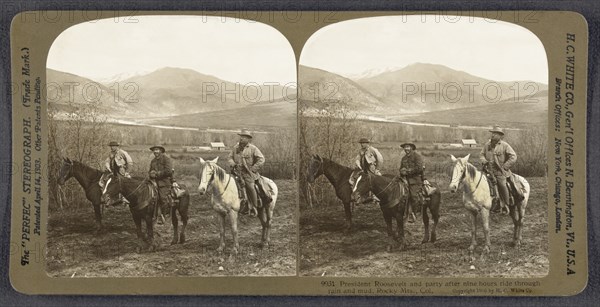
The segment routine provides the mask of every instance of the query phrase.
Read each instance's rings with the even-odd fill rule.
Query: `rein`
[[[233,175],[228,174],[229,177],[224,189],[223,190],[217,197],[221,198],[220,197],[226,192],[231,180],[232,176]],[[213,172],[209,181],[207,185],[207,187],[210,187],[214,181],[215,173],[214,169],[213,167]]]
[[[477,190],[479,186],[484,175],[481,171],[480,173],[480,177],[478,181],[474,190],[470,192],[470,194],[474,194]],[[467,166],[465,164],[461,177],[458,179],[459,183],[466,177]],[[450,182],[453,183],[457,181],[453,180]],[[487,182],[487,177],[486,180]]]
[[[383,190],[379,191],[379,193],[375,193],[372,195],[376,197],[379,195],[384,192],[389,188],[395,183],[395,179],[398,177],[396,175],[390,182]],[[369,188],[372,192],[372,183],[371,176],[372,175],[368,174],[367,175],[369,179]]]

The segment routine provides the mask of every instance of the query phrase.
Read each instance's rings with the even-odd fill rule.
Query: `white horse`
[[[220,238],[220,244],[217,251],[222,252],[225,246],[225,217],[229,218],[233,239],[233,248],[232,252],[236,254],[239,248],[237,222],[238,215],[240,208],[240,202],[237,185],[234,177],[217,165],[218,157],[212,160],[206,161],[200,157],[200,183],[198,189],[200,194],[203,195],[211,188],[211,201],[213,209],[217,214],[219,222]],[[261,247],[269,246],[270,242],[270,234],[271,220],[277,197],[278,192],[277,187],[271,180],[268,180],[272,193],[271,192],[272,201],[258,208],[258,215],[262,225],[262,236]]]
[[[449,188],[452,193],[457,191],[459,183],[462,183],[463,189],[463,202],[465,207],[471,214],[472,229],[471,244],[468,251],[472,253],[477,244],[476,237],[477,219],[477,215],[480,214],[484,231],[485,242],[484,251],[486,254],[490,250],[489,227],[489,217],[493,199],[490,194],[490,184],[485,175],[468,162],[470,154],[462,158],[456,158],[451,154],[452,163],[454,163],[451,182]],[[513,244],[518,247],[521,243],[522,239],[521,233],[522,233],[523,220],[530,192],[530,187],[527,181],[521,176],[515,175],[516,178],[525,188],[523,200],[509,207],[514,226],[513,237]]]

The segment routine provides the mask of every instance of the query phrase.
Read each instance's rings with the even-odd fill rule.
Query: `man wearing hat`
[[[118,174],[126,177],[130,177],[130,171],[132,167],[133,162],[131,157],[125,150],[118,148],[120,147],[119,143],[113,141],[109,143],[110,148],[110,152],[108,157],[105,162],[105,169],[116,175]]]
[[[258,203],[257,194],[255,187],[256,182],[260,179],[259,169],[265,162],[265,158],[259,149],[254,145],[250,143],[253,137],[246,129],[242,129],[238,134],[240,137],[239,141],[233,148],[229,156],[229,165],[235,175],[241,177],[248,199],[248,210],[252,216],[257,216],[257,208]]]
[[[511,146],[503,140],[504,134],[503,130],[498,126],[494,126],[492,130],[488,131],[491,132],[491,137],[489,141],[487,141],[482,149],[480,156],[481,162],[486,170],[495,178],[497,188],[500,195],[502,209],[508,212],[507,207],[509,203],[509,191],[507,187],[507,179],[512,175],[510,168],[517,160],[517,155]],[[493,212],[498,212],[500,208],[493,208]]]
[[[415,222],[414,208],[419,209],[421,202],[421,197],[423,181],[423,170],[424,168],[423,159],[420,154],[416,152],[416,145],[412,143],[405,143],[400,146],[404,149],[405,155],[401,158],[400,174],[407,182],[409,186],[409,195],[408,206],[409,222]]]
[[[370,141],[366,138],[361,138],[359,141],[361,148],[355,160],[355,167],[365,172],[369,172],[377,175],[381,175],[380,168],[383,162],[383,158],[381,154],[375,147],[371,146]]]
[[[110,172],[114,175],[119,175],[130,178],[131,177],[130,172],[132,168],[133,163],[132,159],[128,153],[124,150],[120,148],[120,144],[114,141],[111,141],[108,146],[110,146],[110,152],[108,157],[105,161],[105,169]],[[115,205],[121,202],[127,204],[127,200],[123,198],[123,197],[120,193],[118,198],[106,205]]]
[[[158,204],[162,212],[170,212],[170,208],[173,204],[170,191],[171,191],[173,171],[173,165],[171,160],[165,153],[165,147],[158,145],[149,148],[153,151],[154,157],[150,164],[149,173],[150,180],[153,180],[158,188],[159,199],[160,203]]]

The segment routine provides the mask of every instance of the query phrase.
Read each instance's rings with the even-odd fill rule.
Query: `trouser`
[[[409,206],[412,208],[413,212],[420,212],[421,208],[421,185],[417,184],[410,184],[409,187],[409,200],[408,198]]]
[[[160,207],[163,214],[169,213],[172,205],[171,191],[171,187],[167,186],[162,186],[158,188],[158,193],[159,195],[158,200],[158,204]]]
[[[507,185],[507,180],[506,176],[500,174],[495,176],[496,178],[497,185],[500,198],[504,204],[508,206],[509,204],[509,191]]]
[[[255,208],[258,206],[257,195],[254,181],[251,177],[247,176],[244,176],[243,179],[245,187],[247,198],[248,196],[248,204],[250,209]]]

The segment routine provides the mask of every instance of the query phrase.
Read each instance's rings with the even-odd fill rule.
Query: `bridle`
[[[212,162],[206,162],[208,166],[210,166],[212,173],[207,183],[207,191],[214,181],[215,173],[215,171],[214,166],[210,163]],[[231,180],[232,176],[233,175],[229,175],[229,177],[224,189],[223,190],[217,197],[220,197],[226,192]]]
[[[362,172],[364,173],[360,175],[359,176],[354,184],[353,192],[355,191],[361,178],[365,175],[367,176],[368,180],[369,187],[369,191],[372,191],[373,189],[372,183],[371,174]],[[396,180],[397,176],[391,180],[385,188],[377,193],[373,193],[373,196],[378,197],[378,195],[380,195],[388,189],[396,182],[398,182]]]
[[[462,168],[462,172],[461,176],[457,179],[455,180],[453,179],[450,184],[457,183],[457,187],[464,179],[466,177],[467,165],[462,166],[462,162],[457,161],[456,163],[458,164],[459,163]],[[477,183],[475,189],[469,194],[474,194],[477,190],[480,184],[483,177],[485,177],[483,173],[481,173],[480,177]]]
[[[126,195],[123,195],[123,197],[127,199],[130,196],[137,192],[146,182],[146,180],[142,180],[138,186],[131,192]],[[113,173],[112,175],[111,173],[110,176],[106,183],[103,191],[103,195],[107,192],[108,186],[114,177]],[[120,192],[122,189],[122,181],[121,177],[117,175],[118,184],[119,190]]]

